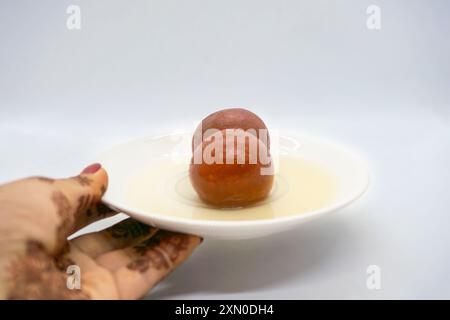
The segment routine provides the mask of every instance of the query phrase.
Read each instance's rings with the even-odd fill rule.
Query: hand
[[[53,179],[38,177],[21,180],[0,186],[0,298],[19,299],[135,299],[144,295],[158,282],[185,260],[200,243],[202,239],[196,236],[170,232],[151,227],[129,218],[105,230],[80,236],[70,241],[66,240],[69,235],[95,221],[116,214],[99,201],[106,190],[108,181],[107,172],[96,164],[86,168],[80,175],[66,179]],[[70,275],[65,271],[69,265],[79,266],[81,285],[80,289],[68,289],[67,279]]]

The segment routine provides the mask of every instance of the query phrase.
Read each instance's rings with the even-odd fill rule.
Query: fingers
[[[97,264],[95,260],[84,252],[71,243],[67,249],[67,250],[58,260],[58,265],[62,272],[66,273],[67,268],[71,265],[77,266],[79,271],[80,289],[82,290],[70,290],[73,291],[81,291],[88,299],[118,299],[119,297],[114,277],[109,270]]]
[[[84,288],[89,292],[91,297],[104,297],[108,290],[120,299],[135,299],[142,296],[164,277],[190,256],[194,249],[201,243],[202,239],[196,236],[164,231],[144,224],[130,218],[102,231],[84,235],[70,241],[72,249],[68,256],[82,264],[84,270],[91,270],[84,279]],[[113,277],[113,282],[116,288],[112,292],[110,287],[111,280],[109,276]],[[95,278],[94,273],[102,274],[102,281]],[[109,274],[104,274],[104,270],[108,270]]]
[[[124,249],[120,249],[100,255],[96,260],[98,264],[110,270],[114,276],[120,297],[123,299],[135,299],[141,297],[146,293],[162,279],[189,257],[195,248],[201,243],[202,239],[196,236],[166,231],[162,230],[158,230],[154,235],[138,244]]]
[[[116,299],[121,298],[116,284],[114,275],[111,270],[103,266],[96,261],[96,258],[108,252],[113,252],[120,249],[135,245],[151,237],[159,230],[129,218],[102,231],[86,234],[78,237],[70,241],[71,250],[65,256],[78,263],[83,273],[83,280],[82,284],[85,291],[88,292],[90,297],[94,299]]]
[[[73,253],[78,251],[82,253],[81,257],[86,256],[94,260],[95,264],[82,263],[90,269],[100,272],[102,268],[109,271],[116,285],[116,290],[114,294],[123,299],[136,299],[143,295],[188,257],[201,241],[199,237],[160,230],[129,218],[109,228],[99,232],[83,235],[71,241],[73,252],[70,255],[77,261],[84,261]],[[105,288],[110,281],[95,282],[95,277],[85,279],[85,285],[93,298],[105,295]]]
[[[106,229],[99,232],[96,232],[83,235],[71,240],[72,244],[94,259],[105,253],[119,249],[125,248],[129,246],[133,246],[149,238],[159,230],[149,226],[133,219],[129,218]]]

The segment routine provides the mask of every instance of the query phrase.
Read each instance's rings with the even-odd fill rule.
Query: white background
[[[270,128],[310,133],[351,146],[368,159],[372,176],[371,188],[361,200],[339,213],[283,234],[249,241],[220,241],[207,239],[188,261],[162,282],[147,298],[262,298],[267,299],[364,298],[450,298],[450,87],[450,3],[446,1],[362,1],[239,0],[217,1],[197,0],[185,1],[161,0],[31,1],[15,0],[0,2],[0,183],[29,175],[69,176],[77,173],[101,151],[115,144],[138,137],[192,127],[193,122],[222,107],[241,106],[249,108],[261,116]],[[382,272],[382,290],[372,291],[366,288],[366,267],[372,264],[380,265]],[[381,7],[382,13],[382,30],[368,31],[366,8],[373,3]],[[66,28],[66,9],[71,3],[81,7],[81,30],[71,31]]]

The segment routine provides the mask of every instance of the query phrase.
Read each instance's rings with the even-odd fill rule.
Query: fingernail
[[[101,164],[97,163],[90,165],[83,170],[82,173],[83,174],[92,174],[96,172],[101,168]]]

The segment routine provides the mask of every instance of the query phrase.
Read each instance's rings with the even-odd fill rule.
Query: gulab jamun
[[[204,140],[194,151],[191,161],[189,173],[191,182],[200,199],[209,204],[220,207],[243,207],[265,199],[271,191],[274,179],[273,173],[266,174],[271,170],[263,171],[272,167],[272,161],[266,145],[256,137],[240,130],[223,129]]]
[[[262,119],[252,112],[243,108],[228,108],[213,113],[204,118],[195,130],[193,139],[192,140],[192,152],[200,144],[203,139],[207,138],[208,135],[204,136],[206,131],[210,129],[215,129],[219,130],[228,129],[232,129],[253,130],[257,137],[267,144],[267,147],[270,149],[269,135],[265,124]],[[261,135],[259,130],[266,130],[265,131],[265,137]]]

